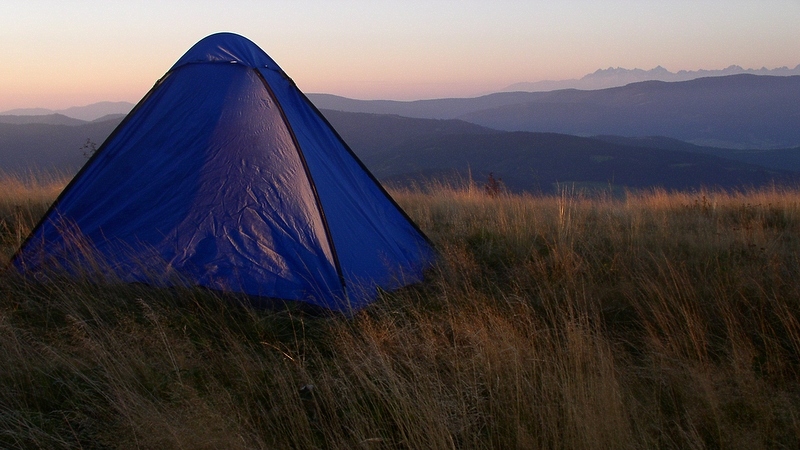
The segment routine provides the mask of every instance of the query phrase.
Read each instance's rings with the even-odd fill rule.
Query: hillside
[[[433,179],[444,180],[473,178],[480,182],[487,179],[489,173],[501,178],[507,187],[515,191],[552,192],[557,183],[606,188],[610,186],[640,188],[657,186],[673,189],[686,189],[704,186],[730,187],[763,185],[772,182],[794,182],[796,175],[786,170],[769,168],[687,149],[696,147],[683,142],[685,147],[636,145],[636,141],[620,138],[620,142],[550,133],[500,132],[458,121],[412,119],[393,116],[322,111],[344,139],[379,179],[401,185]]]
[[[489,173],[501,178],[506,187],[513,191],[542,192],[555,192],[560,184],[591,188],[643,188],[660,187],[672,190],[698,189],[704,187],[717,187],[728,188],[765,185],[773,182],[792,183],[798,177],[794,173],[768,169],[704,154],[610,144],[595,139],[547,133],[510,132],[494,134],[438,136],[409,141],[393,149],[364,159],[366,163],[380,179],[406,184],[411,181],[423,181],[427,179],[466,179],[470,176],[481,183],[488,178]]]
[[[0,124],[13,124],[17,125],[32,124],[63,125],[80,125],[86,123],[86,121],[69,117],[65,115],[56,113],[51,114],[31,115],[0,115]]]
[[[308,98],[320,109],[362,113],[396,115],[412,118],[437,119],[454,119],[469,113],[481,111],[493,108],[529,102],[547,98],[550,93],[534,92],[510,92],[506,93],[496,93],[474,98],[451,98],[427,100],[406,101],[384,100],[359,100],[328,94],[309,94]]]
[[[488,134],[497,134],[502,132],[459,120],[437,120],[412,118],[395,115],[388,115],[361,113],[350,113],[332,110],[321,110],[324,116],[345,141],[357,154],[365,162],[386,151],[392,151],[400,145],[408,143],[421,138],[433,136]]]
[[[15,115],[28,117],[33,116],[58,114],[83,121],[93,121],[109,115],[127,114],[134,106],[131,102],[114,102],[104,101],[82,106],[71,107],[66,109],[54,110],[42,108],[22,108],[4,111],[0,113],[0,122],[3,121],[4,116]]]
[[[744,163],[758,165],[770,169],[792,171],[796,172],[800,171],[800,147],[777,149],[729,149],[695,145],[675,139],[653,136],[649,137],[629,138],[618,136],[594,136],[595,139],[621,145],[668,150],[673,150],[707,154]]]
[[[590,188],[633,188],[662,187],[672,189],[694,189],[704,186],[726,187],[757,186],[773,182],[794,182],[797,174],[787,171],[797,168],[798,151],[772,151],[750,152],[700,147],[667,138],[634,139],[619,137],[588,138],[550,133],[502,132],[459,120],[436,120],[325,110],[325,116],[372,172],[382,181],[397,185],[434,180],[465,180],[471,177],[482,184],[491,172],[513,191],[550,192],[560,183]],[[117,116],[109,120],[78,125],[18,124],[0,124],[0,171],[16,173],[54,169],[65,174],[74,174],[87,159],[86,140],[99,146],[121,119]]]
[[[44,123],[10,124],[0,122],[0,171],[11,173],[24,173],[30,171],[47,171],[54,170],[64,173],[74,173],[86,162],[87,158],[82,147],[89,141],[99,146],[118,124],[121,119],[117,117],[111,120],[96,122],[83,122],[78,125],[55,125]]]
[[[563,90],[548,92],[521,92],[499,93],[476,98],[427,100],[414,102],[362,101],[315,95],[309,96],[319,108],[345,111],[403,115],[409,117],[444,119],[456,118],[498,130],[548,132],[576,135],[664,136],[704,145],[720,147],[770,149],[797,147],[800,142],[800,76],[777,77],[742,74],[722,77],[703,78],[682,82],[665,82],[653,81],[630,84],[623,87],[589,91]]]

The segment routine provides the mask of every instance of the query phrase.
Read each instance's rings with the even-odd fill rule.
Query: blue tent
[[[72,274],[98,271],[124,282],[142,282],[160,286],[189,285],[262,298],[302,301],[334,310],[353,311],[376,299],[378,289],[390,290],[418,281],[435,256],[431,245],[280,67],[251,41],[232,33],[213,34],[194,45],[157,83],[109,137],[52,206],[13,259],[12,265],[26,274],[46,273],[57,266]]]

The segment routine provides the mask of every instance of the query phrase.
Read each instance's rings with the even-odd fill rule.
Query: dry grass
[[[68,280],[41,285],[3,274],[0,302],[0,446],[36,448],[664,448],[797,448],[800,444],[800,191],[775,189],[738,193],[639,193],[618,199],[569,193],[547,197],[504,195],[490,197],[478,190],[439,188],[392,193],[439,248],[442,258],[424,283],[386,296],[352,318],[304,316],[290,311],[262,312],[199,290],[158,291],[141,286],[94,286]],[[27,229],[40,208],[16,216],[7,229]],[[12,248],[18,238],[7,232],[2,245]]]
[[[8,259],[21,244],[36,223],[64,187],[69,180],[67,176],[59,174],[41,173],[32,173],[24,177],[0,173],[0,266],[4,266]]]

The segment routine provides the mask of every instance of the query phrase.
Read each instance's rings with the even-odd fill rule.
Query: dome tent
[[[103,271],[111,271],[117,280],[167,286],[178,283],[262,298],[302,301],[334,310],[353,311],[376,299],[378,289],[391,290],[420,280],[436,255],[430,243],[379,184],[319,112],[272,59],[248,39],[229,33],[218,33],[200,40],[165,74],[113,132],[53,204],[12,260],[12,266],[29,275],[63,266],[93,271],[76,252],[71,230],[78,230],[79,239],[102,261]]]

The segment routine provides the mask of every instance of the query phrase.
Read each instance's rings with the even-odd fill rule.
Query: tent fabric
[[[379,289],[391,290],[421,280],[423,271],[432,264],[435,253],[428,240],[393,201],[313,105],[275,63],[251,41],[229,32],[209,36],[192,47],[167,73],[109,137],[53,205],[12,261],[13,266],[28,274],[63,266],[74,272],[100,267],[118,280],[163,285],[186,284],[262,298],[302,301],[338,311],[353,311],[376,299]],[[93,264],[76,249],[74,229],[82,244],[103,264]]]

